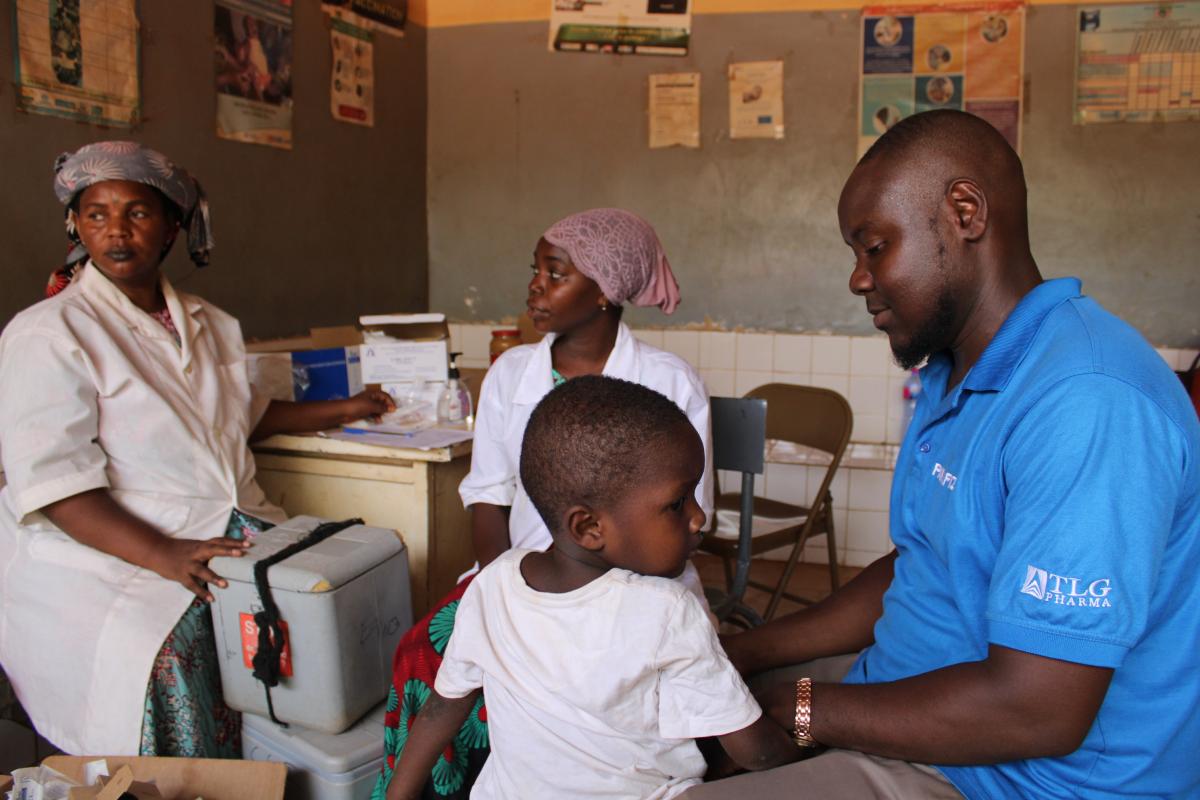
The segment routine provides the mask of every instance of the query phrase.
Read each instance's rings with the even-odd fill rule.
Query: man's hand
[[[1052,659],[992,644],[985,660],[957,664],[889,683],[860,684],[813,684],[811,735],[822,744],[901,760],[940,764],[982,764],[1066,755],[1079,748],[1095,719],[1111,679],[1113,670]],[[787,681],[761,689],[755,694],[765,714],[787,729],[795,718],[795,682]]]

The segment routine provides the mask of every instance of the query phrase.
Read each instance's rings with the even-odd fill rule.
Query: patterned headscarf
[[[613,208],[598,208],[571,215],[554,224],[542,235],[546,241],[567,251],[576,269],[597,283],[607,299],[617,305],[630,301],[639,306],[657,306],[668,314],[672,314],[680,300],[679,287],[658,237],[649,223],[631,212]]]
[[[207,266],[210,251],[213,246],[207,200],[198,182],[184,169],[175,165],[163,154],[135,142],[121,141],[107,141],[86,145],[73,153],[64,153],[56,158],[54,188],[57,197],[66,207],[66,233],[72,244],[64,267],[54,273],[47,288],[47,296],[53,295],[69,284],[79,263],[88,255],[78,235],[70,205],[83,190],[95,184],[110,180],[126,180],[146,184],[158,190],[181,210],[183,225],[187,232],[187,245],[190,257],[197,266]]]

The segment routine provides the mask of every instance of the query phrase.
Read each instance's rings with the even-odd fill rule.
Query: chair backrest
[[[853,426],[853,415],[847,400],[835,391],[817,387],[778,383],[762,385],[747,393],[746,397],[767,401],[766,438],[774,440],[785,440],[821,450],[834,456],[835,464],[839,461],[849,441]]]
[[[710,401],[713,456],[714,469],[761,474],[764,470],[764,455],[767,432],[768,402],[762,399],[750,398],[712,397]]]

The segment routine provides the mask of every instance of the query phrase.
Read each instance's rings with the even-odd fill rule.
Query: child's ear
[[[600,519],[589,507],[577,504],[566,511],[566,524],[565,529],[569,539],[582,548],[589,551],[599,551],[603,549],[604,543],[603,531]]]

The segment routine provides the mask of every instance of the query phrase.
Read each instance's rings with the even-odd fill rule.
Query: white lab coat
[[[486,374],[480,394],[470,471],[459,486],[460,497],[467,508],[477,502],[510,507],[509,528],[511,547],[544,550],[551,544],[551,535],[520,482],[519,461],[524,430],[535,406],[553,387],[551,349],[554,334],[548,334],[539,344],[518,346],[503,353]],[[684,411],[704,442],[705,471],[695,493],[707,519],[712,512],[710,409],[707,392],[699,375],[685,360],[639,341],[623,322],[602,374],[641,384],[666,396]]]
[[[0,661],[40,733],[66,752],[85,754],[137,754],[149,674],[164,640],[195,596],[180,584],[72,540],[37,510],[50,503],[95,488],[107,488],[115,501],[168,536],[201,540],[222,535],[233,507],[260,518],[281,522],[285,515],[268,502],[254,480],[255,466],[246,441],[267,403],[252,404],[240,327],[235,319],[197,297],[175,291],[164,277],[161,288],[183,343],[178,347],[165,327],[137,307],[95,267],[88,265],[76,282],[60,294],[18,314],[0,336],[0,449],[7,485],[0,493]]]

